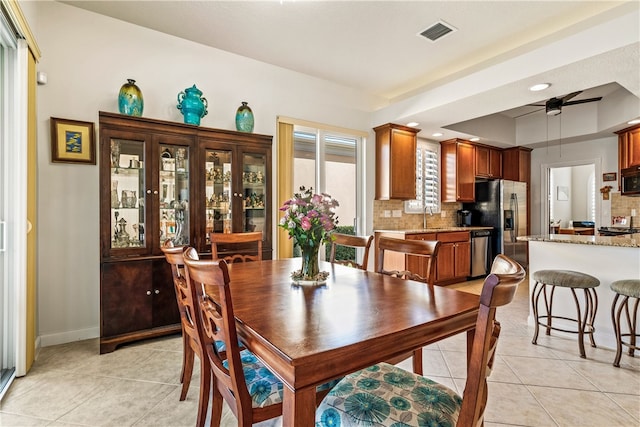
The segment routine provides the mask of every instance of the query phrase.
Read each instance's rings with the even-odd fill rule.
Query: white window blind
[[[440,212],[440,187],[439,183],[440,155],[440,148],[439,144],[423,141],[419,141],[417,146],[416,161],[416,200],[405,201],[405,213],[422,213],[424,208],[433,213]]]

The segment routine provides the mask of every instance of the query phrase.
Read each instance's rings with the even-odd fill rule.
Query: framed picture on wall
[[[52,150],[51,161],[55,163],[65,163],[96,164],[96,149],[94,135],[94,123],[57,118],[51,117],[50,121],[51,127],[51,148]]]
[[[560,201],[568,201],[569,199],[569,190],[567,186],[558,186],[557,189],[557,200]]]
[[[617,173],[615,172],[611,172],[609,173],[603,173],[603,181],[616,181],[617,179]]]

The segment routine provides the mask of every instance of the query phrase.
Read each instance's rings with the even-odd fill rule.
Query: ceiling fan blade
[[[534,106],[545,107],[546,105],[545,103],[539,104],[540,103],[536,104],[525,104],[528,106]]]
[[[561,99],[563,103],[573,98],[583,92],[584,91],[578,91],[571,93],[564,96],[565,97],[559,98]]]
[[[531,114],[544,110],[544,108],[540,109],[539,109],[522,114],[517,116],[513,117],[515,119]],[[534,105],[532,104],[527,104],[530,105]],[[543,107],[545,106],[543,105],[542,105]]]
[[[599,101],[603,98],[601,97],[598,97],[594,98],[585,99],[581,100],[578,100],[566,102],[562,104],[563,106],[579,104],[583,103],[587,103],[592,102]]]

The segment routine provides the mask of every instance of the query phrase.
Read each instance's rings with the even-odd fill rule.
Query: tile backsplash
[[[379,201],[375,199],[373,206],[373,230],[414,230],[423,228],[423,214],[404,213],[404,202],[400,200]],[[462,203],[442,203],[441,208],[442,213],[438,213],[426,216],[427,228],[433,228],[450,227],[456,225],[456,211],[462,208]],[[400,216],[393,217],[394,212],[400,211]],[[388,211],[389,217],[384,215]]]
[[[611,192],[611,213],[612,219],[618,217],[627,217],[627,221],[631,213],[632,209],[635,209],[637,215],[634,219],[634,227],[640,227],[640,197],[623,196],[618,192]],[[625,224],[628,225],[628,222]]]

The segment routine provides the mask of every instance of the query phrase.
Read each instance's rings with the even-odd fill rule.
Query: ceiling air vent
[[[457,30],[456,28],[447,23],[443,21],[440,20],[419,34],[433,42],[450,33]]]

